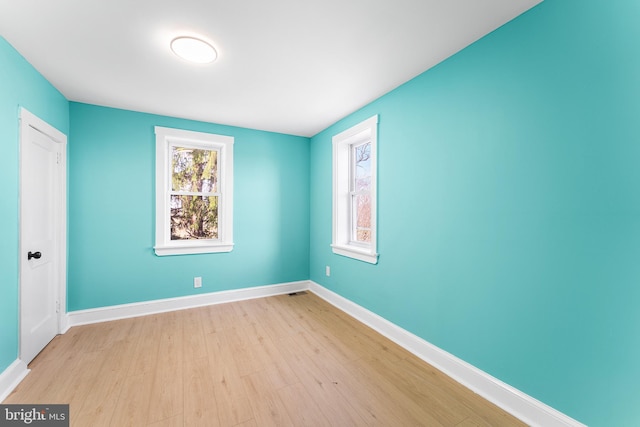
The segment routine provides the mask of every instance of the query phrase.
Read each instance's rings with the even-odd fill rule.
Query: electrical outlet
[[[327,277],[329,277],[331,275],[330,266],[326,266],[325,271]]]
[[[202,278],[200,277],[195,277],[194,280],[194,288],[201,288],[202,286]]]

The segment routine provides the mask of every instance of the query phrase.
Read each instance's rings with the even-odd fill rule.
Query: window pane
[[[170,219],[171,227],[171,240],[210,239],[218,239],[218,196],[190,196],[172,195],[170,205],[171,215]]]
[[[358,228],[357,233],[356,241],[365,243],[369,243],[371,239],[371,232],[369,229],[363,230],[365,229],[359,229]]]
[[[171,146],[172,168],[172,190],[177,191],[200,192],[210,193],[217,192],[218,170],[218,152],[215,150],[210,150]]]
[[[371,178],[371,145],[369,141],[368,143],[353,146],[352,152],[354,169],[353,174],[355,182],[353,187],[355,191],[370,190]]]
[[[368,243],[371,241],[371,235],[370,231],[371,227],[371,198],[369,194],[352,195],[353,228],[353,240],[357,242]]]

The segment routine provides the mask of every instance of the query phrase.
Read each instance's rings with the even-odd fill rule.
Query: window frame
[[[379,255],[377,251],[377,140],[378,114],[332,137],[333,151],[333,207],[332,212],[333,228],[331,245],[333,253],[377,265]],[[355,174],[355,165],[352,154],[353,148],[367,142],[371,144],[370,150],[371,172],[370,198],[371,202],[371,226],[369,243],[354,241],[353,237],[357,227],[354,223],[353,197],[356,192],[352,187]]]
[[[230,252],[233,248],[233,154],[234,137],[229,136],[206,133],[157,126],[154,128],[156,137],[156,232],[154,249],[157,256],[212,253]],[[170,216],[171,182],[172,175],[171,166],[171,147],[176,145],[188,148],[197,148],[218,151],[218,239],[171,240]]]

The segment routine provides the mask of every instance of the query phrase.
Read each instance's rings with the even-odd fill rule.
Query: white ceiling
[[[130,0],[0,0],[0,34],[10,43],[69,100],[145,112],[304,136],[312,136],[352,112],[431,67],[537,4],[542,0]],[[201,34],[217,48],[220,57],[212,64],[195,66],[178,59],[169,49],[169,42],[177,35]]]

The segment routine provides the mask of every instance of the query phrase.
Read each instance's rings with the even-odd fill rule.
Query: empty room
[[[0,237],[0,425],[147,426],[409,426],[637,426],[640,420],[640,9],[636,0],[468,0],[154,1],[0,0]]]

